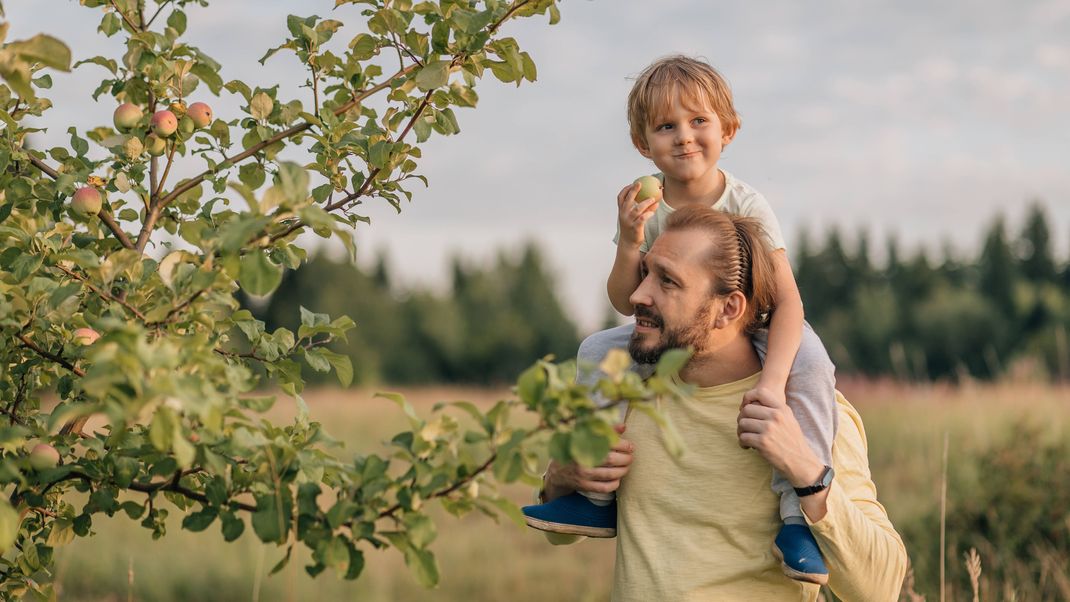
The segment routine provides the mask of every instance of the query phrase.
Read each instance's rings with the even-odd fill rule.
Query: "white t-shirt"
[[[759,222],[766,240],[772,250],[786,249],[780,225],[767,200],[752,187],[736,178],[726,171],[722,170],[725,178],[725,190],[718,200],[713,204],[711,208],[735,215],[754,218]],[[668,218],[675,210],[663,200],[659,204],[653,216],[646,222],[644,230],[644,241],[640,248],[641,253],[647,253],[655,240],[664,229]],[[619,241],[619,223],[618,230],[614,243]]]

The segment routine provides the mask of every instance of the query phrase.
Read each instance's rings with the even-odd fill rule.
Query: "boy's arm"
[[[613,266],[607,282],[607,291],[612,307],[623,315],[630,316],[634,311],[629,298],[639,285],[640,279],[640,265],[643,253],[641,249],[645,239],[644,229],[646,222],[654,215],[659,199],[650,199],[636,204],[635,198],[641,185],[633,183],[621,190],[617,197],[619,233],[617,243],[617,250]]]
[[[607,284],[607,291],[611,304],[617,312],[625,316],[630,316],[633,312],[633,306],[630,302],[630,297],[639,285],[640,281],[640,266],[643,255],[638,246],[626,245],[622,236],[618,243],[614,263]]]
[[[788,259],[784,249],[778,249],[772,253],[776,289],[775,308],[770,319],[767,354],[759,382],[755,388],[765,390],[776,395],[779,399],[783,398],[789,374],[801,341],[804,317],[804,312],[800,294]]]

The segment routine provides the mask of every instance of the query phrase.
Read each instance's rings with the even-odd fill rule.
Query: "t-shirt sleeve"
[[[827,498],[827,514],[818,522],[808,522],[826,560],[829,571],[829,586],[840,600],[891,601],[897,600],[907,568],[907,555],[902,540],[892,525],[883,506],[879,503],[869,469],[864,428],[857,413],[838,393],[839,428],[833,449],[833,458],[836,474]]]
[[[757,219],[762,228],[766,241],[773,251],[786,248],[781,228],[778,220],[767,200],[761,194],[755,193],[745,199],[740,206],[740,215]]]

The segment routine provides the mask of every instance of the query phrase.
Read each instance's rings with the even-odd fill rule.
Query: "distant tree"
[[[1015,261],[1006,238],[1004,217],[1000,215],[993,223],[986,236],[979,264],[979,286],[981,294],[991,301],[1006,317],[1013,318],[1016,314],[1014,295],[1014,287],[1017,279]]]
[[[1029,281],[1035,283],[1047,283],[1056,281],[1058,277],[1051,241],[1051,235],[1046,213],[1043,207],[1038,201],[1031,205],[1027,219],[1017,243],[1018,257],[1021,263],[1021,274]]]

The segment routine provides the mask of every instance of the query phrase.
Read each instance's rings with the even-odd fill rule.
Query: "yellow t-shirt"
[[[818,587],[786,579],[770,549],[780,523],[778,498],[770,488],[771,468],[757,452],[739,448],[735,425],[742,395],[757,384],[760,373],[739,381],[697,390],[692,400],[661,404],[660,411],[674,424],[687,448],[682,457],[676,459],[665,449],[659,428],[645,413],[631,412],[625,437],[636,443],[633,463],[618,493],[618,542],[612,601],[619,602],[737,600],[817,600]],[[841,395],[837,395],[840,427],[832,451],[837,475],[828,497],[828,514],[812,527],[830,570],[830,586],[843,600],[896,600],[906,567],[906,552],[877,499],[869,474],[864,432],[858,414]]]

